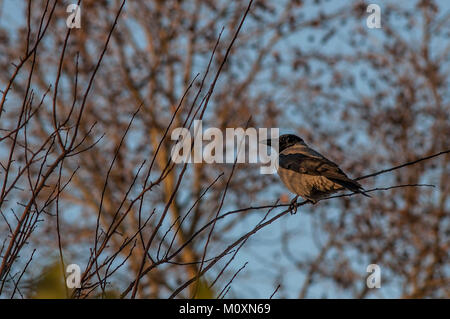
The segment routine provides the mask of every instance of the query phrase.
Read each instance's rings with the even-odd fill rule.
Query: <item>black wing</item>
[[[354,192],[360,192],[362,189],[361,185],[357,182],[347,177],[345,173],[333,162],[324,158],[311,157],[303,154],[295,153],[297,154],[279,154],[279,166],[285,169],[291,170],[299,173],[318,176],[323,176],[336,183]]]

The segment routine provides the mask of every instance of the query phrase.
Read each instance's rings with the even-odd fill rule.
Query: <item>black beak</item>
[[[264,140],[260,141],[260,143],[270,146],[271,146],[271,139],[266,139],[268,140]]]

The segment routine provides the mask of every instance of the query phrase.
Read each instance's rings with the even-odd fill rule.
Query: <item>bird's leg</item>
[[[291,211],[291,215],[296,214],[297,212],[297,200],[299,196],[298,194],[297,196],[295,196],[293,200],[292,200],[290,204],[289,209]]]

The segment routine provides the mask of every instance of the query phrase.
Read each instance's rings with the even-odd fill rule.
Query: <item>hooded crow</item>
[[[347,189],[353,192],[362,194],[368,197],[361,185],[356,181],[351,179],[333,162],[329,160],[319,153],[307,146],[303,139],[295,135],[287,134],[279,137],[278,141],[279,145],[279,162],[278,173],[282,181],[290,191],[297,195],[292,202],[292,206],[296,203],[298,196],[310,201],[314,204],[321,199],[339,190]],[[262,142],[270,146],[274,144],[272,139]]]

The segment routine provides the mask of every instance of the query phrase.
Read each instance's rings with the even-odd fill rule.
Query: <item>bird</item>
[[[277,171],[280,178],[284,184],[292,193],[297,194],[290,204],[291,213],[295,214],[297,206],[296,204],[299,196],[315,204],[320,200],[340,190],[347,189],[355,193],[359,193],[365,196],[370,197],[356,180],[350,178],[340,169],[338,165],[311,148],[305,143],[303,139],[293,134],[285,134],[278,137],[278,166]],[[275,139],[269,139],[261,142],[273,148]]]

